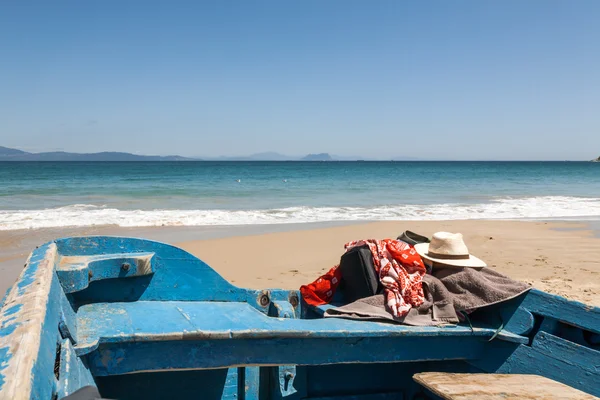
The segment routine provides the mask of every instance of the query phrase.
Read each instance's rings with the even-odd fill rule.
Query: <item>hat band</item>
[[[433,258],[443,259],[456,260],[466,259],[470,259],[470,255],[468,254],[464,255],[460,255],[442,254],[429,251],[428,250],[427,255]]]

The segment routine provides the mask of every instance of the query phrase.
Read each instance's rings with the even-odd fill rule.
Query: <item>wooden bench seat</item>
[[[76,353],[80,355],[90,354],[92,369],[97,359],[95,374],[122,373],[148,368],[159,369],[161,364],[166,368],[213,368],[244,364],[280,365],[287,364],[323,364],[345,362],[384,362],[452,359],[473,359],[481,356],[489,339],[497,333],[493,328],[472,328],[463,326],[443,327],[414,327],[374,322],[354,321],[335,318],[313,319],[309,320],[269,317],[246,303],[236,302],[137,301],[128,303],[98,303],[81,306],[77,312]],[[119,354],[120,365],[102,366],[102,354]],[[150,360],[142,367],[144,356],[150,354],[159,358],[165,351],[174,356],[167,360]],[[505,332],[501,334],[515,344],[525,342],[527,338]],[[137,365],[126,365],[135,358]],[[344,346],[352,346],[352,353]]]
[[[421,337],[440,336],[472,336],[489,338],[497,332],[491,328],[471,328],[467,326],[430,327],[417,327],[395,324],[348,320],[339,318],[313,319],[309,320],[276,318],[267,316],[246,303],[232,302],[138,301],[127,303],[100,303],[81,306],[77,313],[78,326],[77,346],[80,350],[97,342],[137,342],[144,341],[192,339],[291,338],[321,337],[332,338],[417,336]],[[526,343],[526,338],[503,331],[502,336],[513,342]]]
[[[536,375],[512,374],[483,374],[427,372],[414,375],[413,379],[431,392],[445,400],[583,400],[590,400],[598,398],[548,378]]]

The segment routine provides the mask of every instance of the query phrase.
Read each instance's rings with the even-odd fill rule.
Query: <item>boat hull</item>
[[[434,327],[413,327],[374,322],[364,322],[322,317],[323,307],[312,307],[302,302],[299,292],[275,289],[257,290],[234,287],[198,258],[174,246],[141,239],[114,237],[63,238],[38,247],[30,256],[18,281],[8,292],[0,310],[0,399],[60,399],[85,386],[95,386],[105,398],[140,399],[162,398],[333,399],[435,398],[411,378],[415,373],[432,372],[539,374],[593,395],[600,396],[600,309],[534,290],[509,301],[482,309],[471,316],[472,326]]]

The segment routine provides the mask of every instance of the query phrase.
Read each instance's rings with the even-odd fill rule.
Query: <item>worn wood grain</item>
[[[590,400],[598,398],[563,384],[538,375],[501,374],[464,374],[428,372],[414,375],[414,380],[435,394],[446,400]]]
[[[67,256],[61,257],[57,262],[56,271],[62,286],[65,293],[70,293],[83,290],[88,287],[90,282],[106,279],[123,278],[148,275],[153,274],[152,261],[155,253],[141,252],[138,253],[103,254],[94,256]]]
[[[400,337],[468,337],[491,338],[496,330],[489,328],[473,328],[458,326],[445,328],[433,327],[417,327],[371,322],[334,319],[304,320],[300,319],[268,317],[247,304],[234,302],[184,302],[180,301],[160,302],[139,301],[130,303],[91,304],[83,306],[78,310],[78,330],[76,352],[81,355],[94,350],[101,343],[186,340],[205,340],[269,338],[358,338],[381,337],[391,338]]]
[[[574,301],[555,295],[539,291],[534,289],[525,297],[521,306],[526,309],[535,314],[556,319],[570,325],[596,333],[600,333],[600,308]]]
[[[0,400],[14,400],[34,398],[50,398],[54,387],[52,368],[55,356],[58,332],[47,328],[54,323],[58,324],[58,302],[50,293],[59,290],[54,277],[53,264],[56,257],[56,246],[48,243],[31,254],[17,284],[10,290],[0,311]],[[48,367],[49,374],[44,371]]]
[[[95,377],[153,371],[165,371],[195,369],[209,369],[239,366],[308,365],[320,365],[354,363],[361,363],[367,370],[372,363],[395,363],[429,361],[467,360],[482,357],[485,353],[485,342],[476,337],[439,337],[434,341],[426,337],[409,337],[391,338],[380,337],[335,339],[319,338],[253,339],[223,340],[188,340],[141,342],[117,343],[103,344],[95,351],[86,355],[90,369]]]

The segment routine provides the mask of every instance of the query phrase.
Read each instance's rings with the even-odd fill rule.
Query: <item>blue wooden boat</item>
[[[121,399],[352,399],[432,399],[441,394],[427,388],[427,373],[457,373],[478,375],[451,375],[452,379],[493,374],[535,374],[595,396],[600,396],[600,309],[534,290],[512,300],[473,313],[470,324],[447,327],[416,327],[322,317],[325,307],[310,307],[302,302],[298,291],[245,289],[233,286],[202,261],[177,247],[146,240],[115,237],[77,237],[57,240],[38,247],[31,254],[17,283],[7,293],[0,309],[0,399],[61,399],[83,387],[94,386],[104,398]]]

